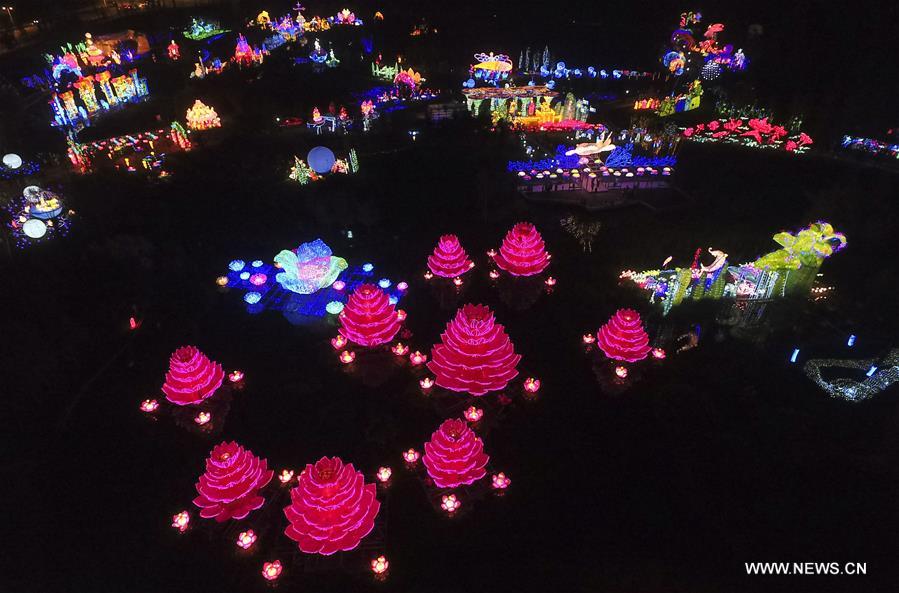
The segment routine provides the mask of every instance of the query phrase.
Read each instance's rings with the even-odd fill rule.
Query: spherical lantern
[[[23,162],[19,155],[10,153],[3,156],[2,161],[4,166],[10,169],[17,169],[22,166]]]
[[[34,239],[38,239],[44,236],[47,231],[47,227],[45,223],[38,219],[28,219],[22,226],[22,230],[27,237]]]
[[[307,161],[310,167],[318,174],[325,174],[330,172],[336,160],[334,153],[329,148],[321,146],[317,146],[310,150],[307,156]]]

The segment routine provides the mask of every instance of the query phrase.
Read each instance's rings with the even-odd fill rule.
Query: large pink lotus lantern
[[[470,393],[476,396],[503,389],[518,374],[516,367],[522,357],[514,352],[514,348],[502,325],[495,322],[494,315],[487,306],[468,304],[459,310],[441,337],[442,343],[434,346],[428,367],[436,376],[436,385],[450,390]]]
[[[343,258],[333,256],[330,247],[320,239],[302,244],[294,250],[283,250],[277,254],[274,260],[283,270],[276,275],[276,281],[286,290],[300,294],[311,294],[334,283],[340,273],[349,266]]]
[[[650,351],[649,338],[642,325],[641,317],[636,311],[629,309],[619,309],[606,324],[601,327],[597,335],[597,343],[600,349],[611,359],[631,362],[635,362],[646,358]]]
[[[431,440],[424,444],[425,452],[423,461],[429,475],[438,488],[452,488],[462,485],[469,485],[487,475],[485,468],[489,460],[483,449],[483,442],[475,434],[463,419],[448,419],[431,435]]]
[[[309,464],[301,474],[297,486],[291,490],[291,504],[283,510],[290,524],[284,533],[297,543],[302,552],[326,555],[355,548],[366,535],[371,532],[380,504],[375,495],[377,486],[373,483],[365,484],[363,474],[355,470],[352,464],[344,464],[339,457],[330,458],[323,457],[313,465]]]
[[[198,403],[213,395],[223,382],[224,372],[220,364],[212,361],[194,346],[184,346],[176,350],[170,358],[170,365],[162,390],[165,394],[167,399],[174,404],[183,406]]]
[[[533,224],[525,222],[519,222],[506,235],[498,253],[494,258],[497,266],[515,276],[532,276],[541,272],[549,265],[549,258],[542,237]]]
[[[195,486],[200,496],[194,499],[194,504],[202,509],[200,515],[204,518],[214,518],[218,523],[231,519],[243,519],[252,511],[261,507],[264,503],[264,498],[257,492],[269,483],[273,476],[273,471],[268,469],[266,460],[258,457],[235,442],[224,442],[214,447],[206,463],[206,470]]]
[[[448,234],[440,237],[439,241],[434,251],[428,258],[428,267],[433,274],[448,278],[455,278],[469,271],[475,265],[469,260],[465,251],[462,247],[457,236],[452,234]]]
[[[339,315],[341,325],[339,333],[355,344],[362,346],[376,346],[391,341],[400,328],[401,322],[394,305],[390,303],[388,295],[376,286],[369,284],[362,284],[351,294],[346,305]]]

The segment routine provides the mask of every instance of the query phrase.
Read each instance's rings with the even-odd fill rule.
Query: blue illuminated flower
[[[259,292],[252,291],[254,292],[249,292],[244,295],[244,301],[248,304],[252,305],[257,303],[261,300],[262,296]]]
[[[245,266],[245,261],[237,259],[233,260],[229,263],[229,269],[236,272],[241,271]]]

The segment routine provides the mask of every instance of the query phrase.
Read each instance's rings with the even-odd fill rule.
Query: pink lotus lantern
[[[499,268],[516,276],[531,276],[542,272],[549,263],[543,239],[532,223],[522,222],[517,224],[508,232],[498,253],[494,256],[494,260]]]
[[[541,384],[540,380],[532,377],[528,377],[523,384],[524,390],[528,393],[533,394],[540,390]]]
[[[497,255],[497,251],[495,249],[491,249],[486,252],[486,255],[487,253],[488,257],[493,258]]]
[[[461,277],[457,277],[453,279],[453,284],[456,286],[461,286],[463,283],[463,281]]]
[[[154,399],[146,399],[141,402],[140,407],[140,411],[147,413],[152,413],[156,411],[159,407],[159,402]]]
[[[629,309],[619,309],[605,325],[601,327],[597,335],[597,342],[600,348],[611,359],[629,362],[635,362],[646,358],[650,351],[648,336],[643,328],[640,316],[636,311]]]
[[[200,516],[204,518],[214,518],[218,523],[231,519],[243,519],[252,511],[261,507],[266,501],[258,492],[271,481],[274,472],[268,469],[267,461],[258,457],[235,442],[223,442],[213,448],[209,457],[206,461],[206,470],[197,483],[196,488],[199,495],[193,501],[195,505],[201,508]]]
[[[228,374],[228,378],[231,383],[236,383],[242,381],[244,377],[244,373],[239,370],[235,370]]]
[[[433,278],[433,273],[429,271],[426,271],[423,276],[425,280],[429,280]]]
[[[195,416],[194,421],[198,426],[204,426],[210,422],[212,417],[210,412],[205,411],[201,411]]]
[[[666,353],[664,349],[656,347],[658,348],[652,348],[652,356],[656,359],[665,359],[666,357]]]
[[[339,457],[331,458],[323,457],[313,465],[309,464],[299,477],[298,485],[291,490],[291,504],[283,510],[290,524],[285,531],[286,535],[297,543],[302,552],[327,555],[356,548],[362,539],[371,532],[380,504],[376,497],[376,485],[365,483],[363,475],[354,469],[353,464],[344,464]]]
[[[344,336],[339,334],[334,338],[331,339],[331,344],[334,349],[338,350],[345,347],[348,341]]]
[[[400,323],[401,322],[405,321],[407,314],[405,310],[399,309],[396,311],[397,315],[397,319]]]
[[[269,581],[273,581],[279,578],[282,572],[283,568],[280,560],[276,560],[264,563],[261,573],[264,578]]]
[[[249,549],[257,540],[257,536],[254,531],[250,529],[239,534],[236,541],[236,545],[241,548],[245,550]]]
[[[446,512],[451,515],[455,513],[461,506],[461,500],[460,502],[455,494],[450,494],[442,496],[441,507]]]
[[[628,374],[629,374],[628,369],[624,366],[616,366],[614,370],[617,377],[623,379],[627,378]]]
[[[492,475],[491,480],[491,487],[495,490],[506,490],[511,483],[511,480],[502,472]]]
[[[380,483],[387,483],[390,479],[392,474],[392,470],[388,467],[381,466],[376,473],[376,477]]]
[[[402,282],[397,283],[396,288],[401,291],[405,291],[408,290],[408,283],[404,281],[400,281]]]
[[[441,343],[432,348],[432,360],[427,366],[436,376],[436,385],[453,391],[466,392],[476,396],[503,389],[518,374],[516,367],[521,357],[516,353],[502,325],[496,323],[492,312],[487,306],[468,304],[458,311],[456,316],[447,326],[446,330],[441,336]]]
[[[485,467],[490,458],[483,451],[483,443],[462,419],[448,419],[441,424],[425,445],[425,453],[423,461],[429,475],[438,488],[452,488],[473,483],[486,475]]]
[[[494,269],[489,272],[489,277],[492,279],[497,279],[501,276],[499,271]]]
[[[340,362],[344,364],[349,364],[354,361],[356,356],[355,352],[345,350],[340,353],[339,358]]]
[[[546,278],[545,282],[546,286],[551,287],[555,286],[557,284],[557,280],[553,277],[551,276],[547,278]]]
[[[352,342],[361,346],[376,346],[391,341],[400,328],[400,322],[394,305],[390,303],[388,295],[374,285],[368,284],[362,284],[350,296],[346,305],[339,316],[341,327],[338,332]]]
[[[278,476],[279,481],[283,484],[289,483],[293,478],[295,474],[294,471],[287,469],[283,469]]]
[[[382,575],[386,573],[389,567],[389,563],[385,556],[381,555],[371,561],[370,565],[372,570],[375,575]]]
[[[463,416],[470,422],[475,423],[479,421],[483,417],[484,413],[483,409],[478,408],[474,406],[471,406],[463,412]]]
[[[596,340],[595,336],[592,334],[583,334],[582,339],[584,344],[593,344]]]
[[[422,364],[427,360],[427,356],[423,354],[419,351],[414,351],[410,356],[410,363],[414,366],[418,366]]]
[[[194,346],[185,346],[176,350],[171,356],[169,369],[162,390],[169,401],[177,405],[186,405],[198,403],[213,395],[223,382],[224,372],[221,365],[211,360],[207,357]]]
[[[456,235],[449,234],[441,236],[435,250],[428,258],[428,268],[433,274],[447,278],[454,278],[468,272],[475,264],[469,260]]]
[[[177,529],[178,531],[182,533],[188,529],[190,521],[190,516],[187,510],[179,512],[172,517],[172,527]]]
[[[411,448],[403,452],[403,459],[409,464],[413,464],[417,462],[420,457],[420,453],[415,450]]]
[[[346,285],[344,281],[340,280],[337,280],[331,285],[334,290],[338,291],[342,291],[344,290]]]
[[[430,377],[423,377],[419,382],[421,389],[427,390],[434,386],[434,380]]]
[[[394,346],[391,347],[391,351],[397,356],[405,356],[409,351],[409,346],[405,345],[398,341]]]

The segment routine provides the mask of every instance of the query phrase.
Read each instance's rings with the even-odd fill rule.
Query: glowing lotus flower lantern
[[[506,490],[511,483],[511,479],[506,476],[503,472],[501,472],[492,475],[491,480],[491,485],[493,489],[498,490]]]
[[[188,529],[190,521],[190,516],[187,510],[178,513],[172,517],[172,527],[183,533],[185,531]]]
[[[198,403],[212,396],[221,385],[224,379],[224,372],[221,365],[211,360],[207,357],[194,346],[185,346],[176,350],[171,356],[169,369],[162,390],[168,400],[174,404],[183,406]]]
[[[382,555],[372,560],[371,561],[370,566],[375,575],[382,575],[388,571],[389,567],[389,561]]]
[[[428,258],[428,268],[433,274],[447,278],[456,278],[469,271],[475,265],[468,258],[456,235],[448,234],[440,237],[439,241],[434,251]]]
[[[239,533],[236,543],[237,546],[245,550],[249,549],[256,541],[258,537],[252,529]]]
[[[647,357],[651,349],[649,345],[649,338],[643,327],[639,313],[630,309],[619,309],[605,325],[601,327],[597,335],[597,343],[599,347],[610,359],[631,362],[636,362]]]
[[[425,443],[425,452],[423,462],[427,469],[428,474],[438,488],[452,488],[473,483],[486,475],[485,468],[489,460],[483,449],[483,442],[475,434],[463,419],[448,419],[431,435],[431,440]]]
[[[276,281],[286,290],[299,294],[311,294],[334,283],[341,272],[348,267],[346,260],[342,258],[333,256],[330,248],[320,238],[316,240],[302,244],[294,250],[283,250],[275,256],[274,261],[283,270],[276,275]]]
[[[291,504],[283,510],[290,524],[285,531],[286,535],[296,542],[302,552],[330,555],[336,552],[354,549],[373,528],[375,518],[381,506],[376,497],[376,484],[366,484],[363,475],[354,469],[353,464],[344,464],[339,457],[329,458],[323,457],[314,465],[308,464],[299,478],[298,484],[291,492]]]
[[[392,340],[399,330],[401,324],[395,306],[390,303],[388,295],[376,286],[369,284],[362,284],[351,294],[345,307],[339,316],[341,325],[339,332],[350,341],[361,346],[371,347],[386,343]]]
[[[482,396],[489,392],[503,389],[518,374],[516,367],[521,357],[516,353],[502,325],[495,323],[494,315],[487,306],[468,304],[458,311],[456,317],[447,325],[447,329],[441,336],[442,343],[434,346],[432,350],[432,359],[427,366],[436,376],[436,385],[453,391],[466,392],[476,396]]]
[[[204,104],[201,100],[197,99],[192,107],[187,110],[186,115],[186,122],[190,130],[201,131],[221,127],[221,122],[219,117],[213,108]]]
[[[420,453],[411,448],[403,452],[403,459],[409,464],[413,464],[417,462],[420,457]]]
[[[506,235],[498,252],[494,257],[495,264],[503,270],[515,276],[532,276],[540,273],[548,266],[549,260],[542,237],[532,223],[522,222],[515,225]]]
[[[266,501],[258,492],[272,480],[274,472],[268,469],[266,460],[258,457],[235,442],[224,442],[214,447],[206,463],[206,470],[195,486],[200,495],[192,502],[201,509],[200,516],[204,518],[214,518],[218,523],[231,519],[243,519],[252,511],[261,507]]]
[[[261,573],[266,580],[273,581],[279,578],[283,569],[282,563],[278,559],[273,561],[264,563]]]

